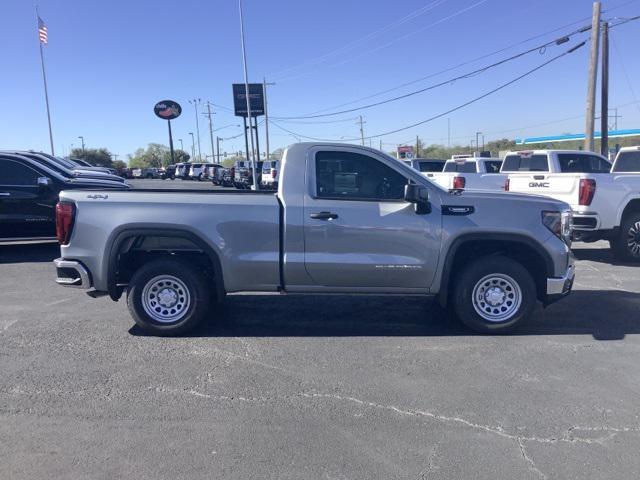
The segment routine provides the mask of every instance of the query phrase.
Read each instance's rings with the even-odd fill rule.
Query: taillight
[[[464,189],[466,184],[466,180],[465,177],[460,176],[456,176],[453,180],[453,189]]]
[[[277,177],[277,170],[275,169],[271,169],[271,173],[272,179],[276,179]]]
[[[56,204],[55,214],[56,212],[56,233],[57,239],[60,245],[68,245],[71,236],[75,214],[75,205],[71,203],[60,202]]]
[[[504,190],[507,191],[509,191],[510,187],[510,179],[508,178],[506,178],[504,186]]]
[[[596,183],[595,179],[580,179],[579,188],[579,205],[584,206],[589,206],[593,199],[596,189]]]

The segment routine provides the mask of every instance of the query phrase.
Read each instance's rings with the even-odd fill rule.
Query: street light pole
[[[189,104],[190,102],[194,107],[195,116],[196,122],[196,129],[198,148],[198,159],[201,160],[201,147],[200,140],[199,125],[198,110],[198,106],[201,102],[201,98],[194,98],[193,100],[189,100]]]
[[[182,139],[178,139],[178,142],[179,140],[181,146],[181,150],[184,151],[183,142],[183,140]]]
[[[82,148],[83,156],[85,152],[85,146],[84,137],[82,136],[78,136],[79,139],[81,139]]]
[[[249,128],[251,148],[251,155],[252,177],[253,181],[252,190],[258,190],[255,159],[253,155],[254,145],[253,132],[251,126],[251,109],[249,93],[249,88],[248,75],[244,28],[244,24],[242,4],[242,0],[238,0],[240,21],[241,44],[242,48],[243,64],[245,89],[245,93],[247,113],[249,124]],[[249,152],[247,152],[247,159],[249,159]]]
[[[216,136],[216,143],[217,161],[218,165],[220,162],[220,145],[219,143],[221,139],[219,136]]]
[[[479,141],[479,135],[483,134],[481,133],[483,132],[476,132],[476,138],[475,140],[476,150],[479,150],[479,144],[478,139]]]
[[[192,141],[192,162],[194,158],[195,160],[195,141],[193,132],[189,132],[189,135],[191,135]]]

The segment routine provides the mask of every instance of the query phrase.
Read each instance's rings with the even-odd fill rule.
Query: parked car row
[[[107,191],[128,190],[129,187],[122,178],[103,171],[99,168],[80,166],[61,158],[41,153],[22,151],[0,151],[0,242],[52,239],[56,238],[55,212],[60,191],[85,190],[99,190],[104,192],[96,195],[108,196]]]

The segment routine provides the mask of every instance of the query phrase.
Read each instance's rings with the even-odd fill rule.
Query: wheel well
[[[623,212],[622,216],[622,220],[621,223],[626,217],[626,216],[631,214],[640,212],[640,199],[634,199],[629,202],[626,206]]]
[[[548,276],[548,268],[546,259],[534,248],[526,243],[515,240],[490,240],[472,240],[459,244],[449,262],[448,269],[446,265],[441,289],[440,302],[444,306],[448,303],[449,297],[453,289],[453,283],[465,266],[481,257],[501,255],[512,259],[523,265],[531,274],[536,286],[538,300],[543,301],[546,295],[546,280]]]
[[[120,235],[111,254],[109,278],[109,293],[112,299],[118,300],[134,273],[142,266],[153,260],[167,257],[185,262],[200,271],[211,284],[211,293],[220,301],[224,295],[224,288],[220,264],[216,255],[200,241],[188,234],[134,233]]]

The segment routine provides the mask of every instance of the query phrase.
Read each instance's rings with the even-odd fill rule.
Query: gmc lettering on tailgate
[[[530,182],[529,185],[530,188],[549,188],[550,185],[549,182]]]

